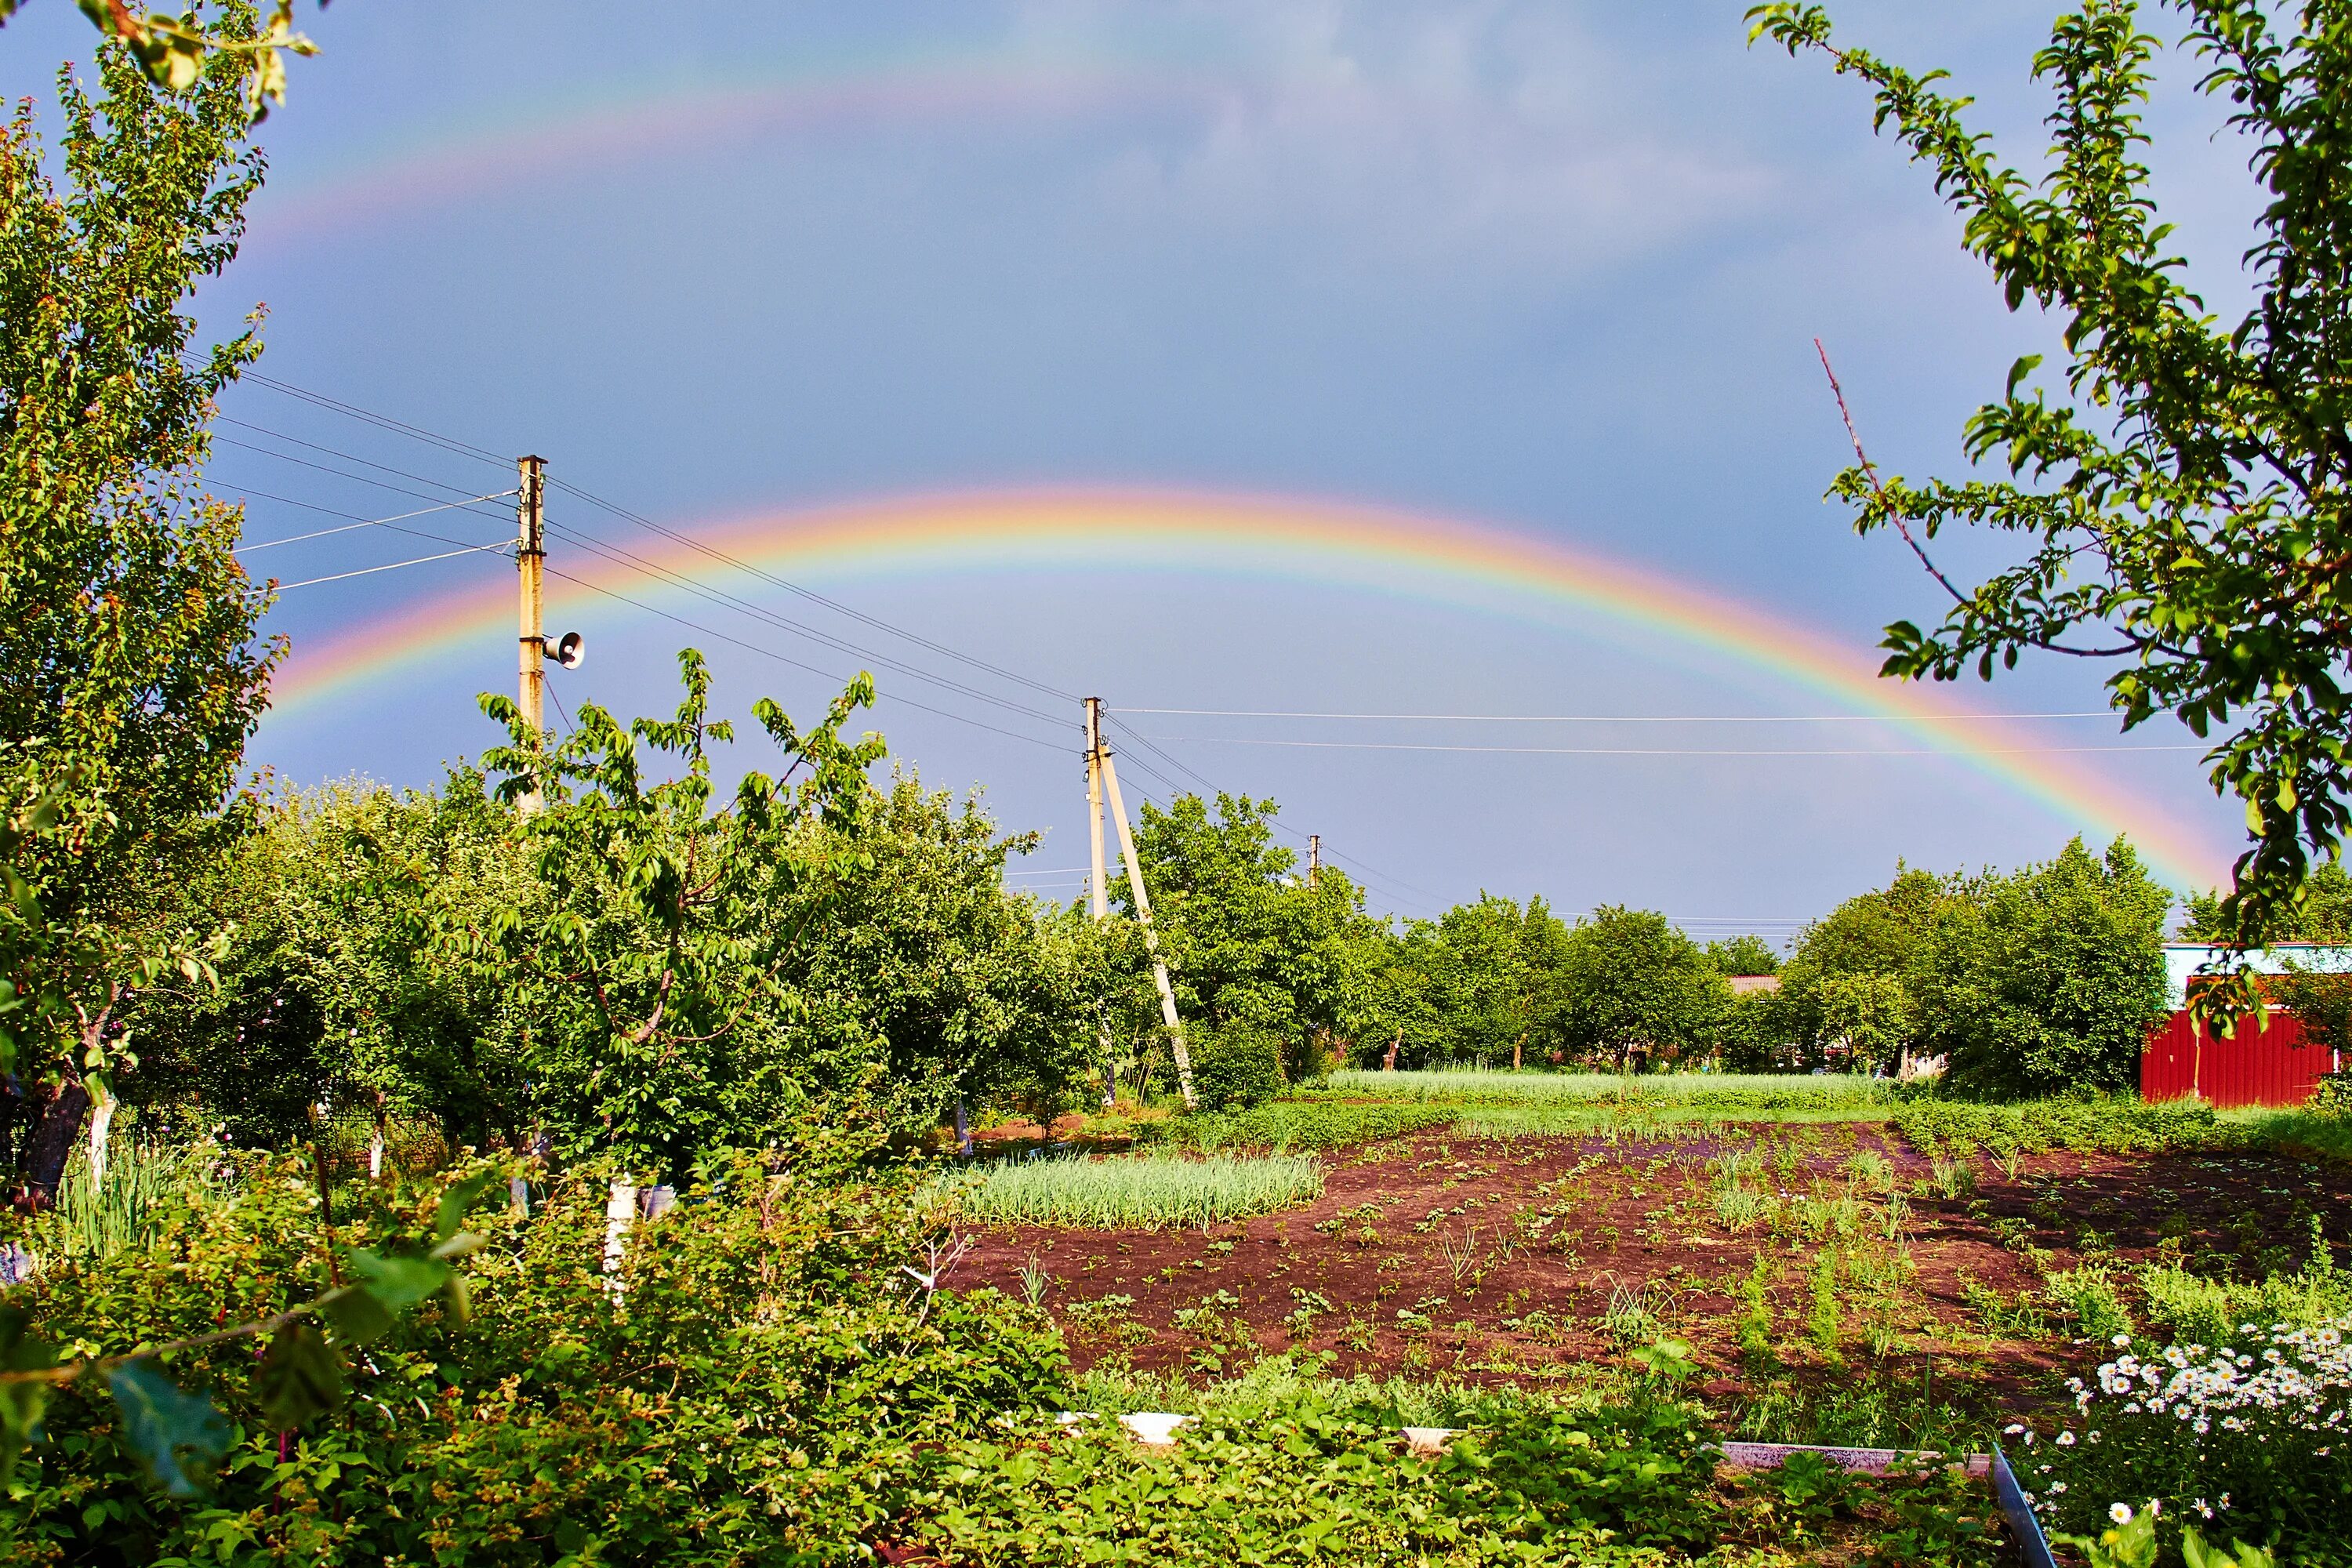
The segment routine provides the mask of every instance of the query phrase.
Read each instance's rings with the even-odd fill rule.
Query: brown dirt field
[[[1324,1196],[1308,1206],[1208,1230],[1101,1232],[1026,1227],[990,1230],[953,1275],[958,1288],[992,1285],[1019,1295],[1023,1265],[1034,1258],[1054,1279],[1045,1300],[1069,1332],[1075,1361],[1211,1374],[1284,1349],[1332,1352],[1335,1373],[1444,1373],[1477,1383],[1569,1378],[1593,1363],[1622,1363],[1627,1346],[1601,1326],[1613,1293],[1643,1287],[1668,1295],[1667,1328],[1694,1345],[1706,1397],[1738,1397],[1748,1385],[1738,1348],[1739,1290],[1760,1250],[1769,1257],[1774,1354],[1801,1379],[1854,1375],[1918,1384],[1930,1366],[1939,1397],[2032,1398],[2051,1392],[2051,1373],[2083,1359],[2056,1327],[2042,1337],[1987,1320],[1985,1291],[2011,1305],[2042,1282],[2027,1249],[2045,1249],[2052,1270],[2095,1259],[2124,1267],[2160,1257],[2231,1258],[2245,1270],[2300,1264],[2315,1214],[2339,1245],[2352,1235],[2352,1173],[2263,1155],[2028,1155],[2012,1180],[1986,1159],[1974,1162],[1979,1192],[1950,1199],[1907,1195],[1930,1163],[1874,1125],[1742,1128],[1717,1137],[1648,1143],[1596,1137],[1476,1141],[1434,1133],[1335,1155]],[[1763,1184],[1792,1194],[1844,1192],[1842,1162],[1864,1150],[1885,1156],[1909,1205],[1910,1269],[1893,1286],[1841,1279],[1836,1288],[1846,1369],[1833,1368],[1807,1334],[1818,1243],[1727,1226],[1713,1204],[1706,1163],[1729,1142],[1779,1153]],[[1874,1235],[1843,1245],[1867,1275],[1895,1261],[1895,1248]],[[1089,1320],[1082,1303],[1130,1295],[1131,1310]]]

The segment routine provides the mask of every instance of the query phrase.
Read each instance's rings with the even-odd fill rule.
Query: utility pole
[[[1101,699],[1090,697],[1085,700],[1085,725],[1091,862],[1089,888],[1090,911],[1094,919],[1103,919],[1108,912],[1105,852],[1102,817],[1102,793],[1100,720]]]
[[[543,662],[546,651],[542,621],[544,551],[543,524],[544,460],[535,455],[519,458],[517,557],[520,581],[519,706],[532,732],[532,745],[538,746],[543,734]],[[540,797],[535,789],[522,798],[521,808],[527,815],[539,809]]]
[[[1090,917],[1098,921],[1108,917],[1108,901],[1102,816],[1100,700],[1097,697],[1085,699],[1086,758],[1090,852],[1089,899]],[[1116,1109],[1117,1086],[1111,1031],[1108,1014],[1099,1014],[1098,1043],[1104,1072],[1103,1105],[1106,1111]]]
[[[1187,1044],[1164,961],[1160,955],[1148,898],[1117,777],[1112,754],[1100,738],[1100,699],[1086,699],[1090,804],[1096,807],[1091,819],[1091,840],[1094,847],[1095,884],[1094,907],[1097,919],[1107,912],[1098,791],[1106,795],[1116,824],[1131,892],[1151,960],[1164,1024],[1169,1032],[1181,1094],[1188,1112],[1196,1107]]]
[[[1308,838],[1308,870],[1307,884],[1310,889],[1317,887],[1319,881],[1320,856],[1320,834],[1309,834]]]

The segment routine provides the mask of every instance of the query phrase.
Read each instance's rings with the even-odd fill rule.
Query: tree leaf
[[[336,1327],[340,1340],[346,1344],[366,1343],[389,1331],[394,1321],[393,1313],[365,1287],[347,1286],[320,1298],[316,1305],[326,1313]]]
[[[476,1173],[454,1184],[443,1194],[436,1210],[436,1231],[437,1241],[446,1242],[457,1234],[467,1213],[500,1179],[497,1171],[486,1169]]]
[[[362,1279],[367,1291],[385,1308],[394,1311],[418,1303],[439,1291],[447,1282],[451,1270],[446,1264],[427,1258],[383,1256],[363,1248],[352,1248],[347,1256],[351,1269]]]
[[[254,1389],[267,1424],[275,1431],[289,1431],[303,1426],[312,1416],[341,1406],[346,1392],[341,1361],[313,1323],[299,1321],[273,1336],[261,1363]]]
[[[24,1447],[35,1437],[53,1385],[44,1379],[0,1382],[0,1486],[5,1486]],[[30,1314],[18,1307],[0,1307],[0,1373],[42,1372],[57,1364],[55,1349],[29,1333]]]
[[[174,1498],[196,1497],[231,1441],[232,1428],[204,1391],[189,1395],[165,1377],[151,1356],[121,1364],[110,1377],[110,1387],[124,1418],[123,1436],[154,1480]]]

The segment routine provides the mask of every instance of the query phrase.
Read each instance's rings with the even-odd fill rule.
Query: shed
[[[2299,1021],[2281,1011],[2271,1011],[2260,1026],[2249,1019],[2229,1038],[2218,1038],[2191,1020],[2187,1010],[2188,992],[2199,971],[2223,951],[2211,944],[2173,942],[2165,948],[2170,1016],[2151,1032],[2143,1054],[2140,1077],[2143,1100],[2153,1101],[2196,1096],[2218,1107],[2254,1105],[2292,1106],[2307,1100],[2323,1076],[2341,1069],[2336,1053],[2305,1042]],[[2285,973],[2290,963],[2308,970],[2352,973],[2352,945],[2288,943],[2250,953],[2250,966],[2255,973]]]

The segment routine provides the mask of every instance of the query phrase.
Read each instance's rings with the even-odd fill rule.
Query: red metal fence
[[[2216,1107],[2252,1105],[2291,1106],[2302,1103],[2315,1090],[2321,1076],[2335,1069],[2333,1052],[2305,1042],[2297,1019],[2273,1012],[2261,1028],[2248,1019],[2231,1038],[2218,1038],[2192,1024],[2184,1009],[2151,1032],[2140,1068],[2142,1099],[2153,1102],[2197,1094]]]

